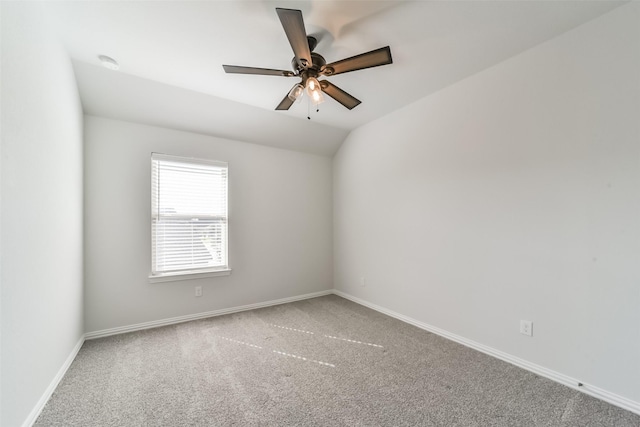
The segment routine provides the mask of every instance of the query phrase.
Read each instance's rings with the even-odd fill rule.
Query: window
[[[205,273],[229,273],[227,248],[228,234],[227,196],[228,182],[228,170],[227,163],[221,162],[177,157],[152,153],[152,279],[160,277],[171,278],[175,280],[176,276],[193,275],[200,278]]]

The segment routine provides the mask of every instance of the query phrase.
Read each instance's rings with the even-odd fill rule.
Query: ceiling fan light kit
[[[302,84],[298,83],[291,89],[288,95],[289,99],[293,102],[299,101],[301,98],[304,92],[304,87]]]
[[[350,110],[359,105],[361,101],[324,79],[319,81],[318,77],[325,77],[353,71],[385,65],[392,63],[391,51],[388,46],[328,64],[320,54],[313,52],[318,42],[314,36],[307,36],[301,10],[276,8],[277,13],[294,54],[291,64],[294,71],[250,67],[230,65],[222,65],[226,73],[266,75],[301,78],[301,83],[296,83],[276,108],[276,110],[288,110],[292,104],[301,98],[305,90],[311,101],[316,105],[324,101],[323,93],[329,96]]]

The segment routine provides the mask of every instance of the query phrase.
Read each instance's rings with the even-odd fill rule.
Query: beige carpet
[[[640,426],[640,417],[516,367],[333,295],[299,302],[94,340],[86,342],[63,380],[36,422],[36,426],[435,426]]]

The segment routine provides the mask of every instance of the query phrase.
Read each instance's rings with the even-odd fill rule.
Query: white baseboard
[[[634,413],[640,415],[640,403],[592,385],[588,385],[576,379],[493,348],[468,339],[414,319],[356,297],[341,291],[333,289],[334,294],[392,317],[453,341],[484,353],[559,383]]]
[[[38,402],[22,425],[22,427],[31,427],[38,417],[60,382],[71,365],[83,344],[85,340],[84,334],[74,347],[62,366],[39,400]]]
[[[194,320],[212,317],[255,309],[298,301],[322,296],[332,294],[334,290],[326,290],[317,292],[275,300],[240,306],[187,315],[164,319],[136,324],[90,332],[85,334],[85,339],[93,339],[130,332],[181,323]]]

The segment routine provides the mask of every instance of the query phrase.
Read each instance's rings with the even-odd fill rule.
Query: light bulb
[[[314,96],[311,94],[315,91],[319,90],[319,83],[317,79],[313,77],[309,77],[306,81],[306,85],[307,93],[310,97]]]
[[[324,102],[324,98],[321,91],[319,90],[314,90],[312,93],[312,99],[316,105],[317,104]]]
[[[324,102],[324,97],[321,90],[320,85],[317,79],[313,77],[309,77],[306,81],[306,89],[307,93],[315,105]]]

